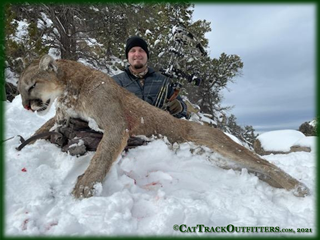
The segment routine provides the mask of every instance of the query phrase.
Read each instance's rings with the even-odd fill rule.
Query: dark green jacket
[[[155,106],[156,99],[159,92],[162,86],[162,84],[166,77],[160,73],[156,72],[151,68],[148,68],[148,72],[144,77],[144,85],[142,86],[138,78],[131,74],[130,69],[129,71],[128,66],[123,72],[112,77],[119,85],[125,88],[129,91],[133,93],[138,97],[147,102]],[[183,117],[186,117],[186,113],[187,109],[186,105],[183,101],[179,95],[177,98],[183,106],[183,111],[178,114],[174,116],[179,118]],[[171,85],[171,80],[170,82],[167,96],[168,100],[174,92],[174,90]],[[162,107],[164,98],[161,101],[160,107]]]

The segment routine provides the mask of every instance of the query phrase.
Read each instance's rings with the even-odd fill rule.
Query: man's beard
[[[138,64],[134,64],[132,67],[137,70],[144,68],[145,65],[141,63],[136,63]]]

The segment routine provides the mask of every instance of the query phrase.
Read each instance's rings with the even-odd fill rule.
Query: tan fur
[[[188,141],[208,147],[232,163],[221,167],[237,169],[245,168],[273,186],[293,190],[294,195],[303,196],[310,194],[308,188],[274,165],[252,153],[252,152],[236,143],[219,130],[193,122],[174,118],[169,114],[141,100],[131,93],[116,84],[113,79],[100,71],[94,70],[75,61],[63,60],[54,61],[50,56],[46,55],[39,61],[26,68],[20,78],[18,87],[22,97],[23,105],[35,111],[45,109],[49,98],[51,103],[57,97],[57,112],[55,118],[50,120],[36,132],[39,133],[50,130],[55,123],[57,131],[62,124],[68,124],[69,117],[77,117],[86,120],[93,119],[104,132],[103,137],[95,154],[92,159],[88,168],[78,179],[73,191],[74,197],[90,197],[93,193],[94,184],[102,182],[109,170],[112,164],[123,150],[130,135],[143,135],[150,136],[154,134],[160,134],[167,137],[170,142],[184,142]]]

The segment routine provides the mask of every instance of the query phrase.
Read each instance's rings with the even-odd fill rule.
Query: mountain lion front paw
[[[87,198],[91,197],[95,195],[99,192],[97,185],[101,181],[95,180],[91,177],[93,176],[88,176],[88,175],[84,173],[85,174],[80,175],[74,188],[72,194],[73,194],[75,198]]]

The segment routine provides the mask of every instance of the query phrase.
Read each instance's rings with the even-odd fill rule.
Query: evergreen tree
[[[225,111],[230,109],[232,107],[227,107],[221,108],[221,102],[222,98],[221,91],[222,89],[226,88],[227,84],[234,81],[234,77],[241,75],[241,69],[243,68],[243,64],[239,56],[235,55],[229,55],[222,53],[219,59],[202,58],[202,63],[198,67],[198,69],[194,71],[202,81],[202,83],[199,87],[195,87],[191,85],[186,85],[187,90],[188,94],[188,98],[193,102],[197,104],[204,113],[208,113],[213,115],[213,120],[217,122],[218,125],[222,124],[220,116],[217,112]]]
[[[121,3],[63,4],[7,4],[5,9],[6,67],[18,75],[26,64],[49,51],[64,59],[79,60],[110,73],[114,70],[123,68],[127,63],[125,57],[125,47],[126,39],[133,35],[137,35],[145,39],[149,45],[150,58],[148,64],[156,70],[167,69],[172,66],[175,70],[174,80],[183,84],[182,94],[188,97],[191,102],[197,104],[204,113],[210,114],[219,127],[223,129],[232,129],[233,133],[239,136],[245,131],[236,125],[236,118],[232,115],[228,118],[224,113],[231,107],[221,107],[221,101],[223,97],[221,90],[226,88],[229,82],[233,82],[235,77],[240,75],[243,64],[239,56],[222,53],[219,59],[212,59],[201,50],[208,48],[208,40],[204,35],[211,31],[210,23],[205,20],[192,21],[193,5],[188,2],[168,3]],[[184,37],[178,49],[175,48],[175,39],[177,30],[182,31]],[[192,85],[202,79],[200,87]],[[21,31],[22,26],[26,29]]]
[[[29,59],[33,59],[42,54],[48,51],[48,46],[42,44],[41,35],[40,31],[38,31],[35,19],[36,15],[33,10],[26,10],[26,7],[22,6],[7,4],[5,7],[5,39],[6,67],[10,69],[13,72],[18,74],[22,72],[23,67],[27,64]],[[18,28],[20,34],[18,36]]]
[[[245,126],[243,131],[242,136],[245,142],[253,149],[253,146],[254,142],[258,136],[258,134],[255,134],[255,129],[251,126]]]

